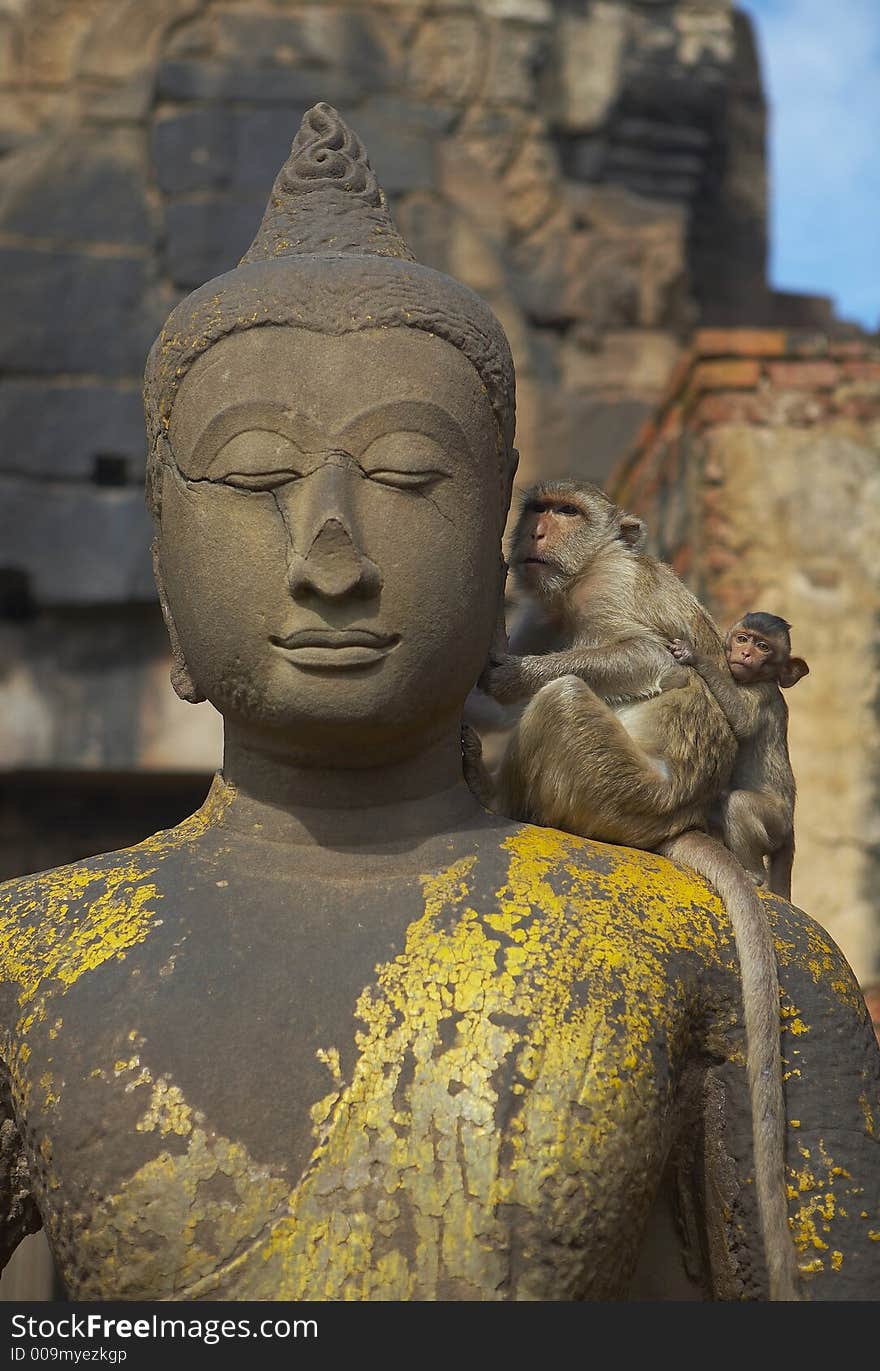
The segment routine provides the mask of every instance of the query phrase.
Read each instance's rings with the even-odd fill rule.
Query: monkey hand
[[[687,640],[679,638],[674,638],[668,645],[670,651],[675,659],[683,665],[688,665],[693,663],[696,655],[693,646]]]
[[[509,703],[530,694],[529,686],[520,658],[510,655],[499,657],[491,657],[478,680],[478,687],[500,703]]]

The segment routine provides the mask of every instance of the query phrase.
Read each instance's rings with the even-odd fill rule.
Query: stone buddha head
[[[462,703],[485,661],[504,585],[500,543],[515,467],[513,366],[504,332],[484,301],[453,279],[416,263],[395,228],[362,146],[334,109],[323,103],[306,113],[253,244],[237,268],[201,287],[176,307],[148,358],[144,396],[149,438],[148,499],[155,521],[154,562],[174,655],[173,684],[184,699],[209,699],[230,723],[354,766],[414,752],[460,718]]]

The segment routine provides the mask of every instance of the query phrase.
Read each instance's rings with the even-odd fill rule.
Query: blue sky
[[[769,108],[771,283],[778,288],[829,295],[835,299],[838,314],[872,330],[880,328],[880,0],[736,0],[737,7],[752,15],[758,40]]]

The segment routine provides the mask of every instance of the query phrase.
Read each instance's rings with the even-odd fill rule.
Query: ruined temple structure
[[[608,482],[619,500],[635,505],[651,528],[652,550],[677,568],[723,626],[733,624],[748,608],[778,609],[791,623],[794,649],[810,663],[811,675],[789,698],[791,751],[798,791],[793,899],[803,907],[818,909],[866,984],[878,979],[880,942],[877,911],[877,815],[880,744],[877,728],[876,642],[880,579],[877,551],[880,528],[880,351],[876,341],[769,329],[699,330],[670,380],[664,400]]]
[[[219,758],[220,723],[209,705],[185,706],[175,697],[150,564],[141,381],[147,348],[178,298],[236,263],[252,239],[275,173],[307,106],[327,99],[357,126],[415,257],[468,283],[487,300],[509,334],[517,370],[520,479],[573,471],[613,485],[654,527],[655,549],[670,557],[722,620],[754,606],[785,614],[813,673],[791,700],[793,753],[801,794],[794,899],[824,920],[866,985],[878,973],[876,704],[872,687],[880,589],[870,563],[880,440],[880,356],[823,298],[779,293],[766,283],[765,102],[752,30],[728,0],[186,0],[0,0],[0,464],[0,878],[120,847],[193,811]]]

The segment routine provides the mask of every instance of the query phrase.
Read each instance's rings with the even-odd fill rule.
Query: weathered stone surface
[[[148,266],[143,259],[87,256],[83,254],[7,249],[0,250],[0,317],[5,321],[0,336],[0,366],[13,371],[95,373],[110,376],[139,376],[145,355],[158,329],[160,315],[145,305]]]
[[[137,80],[145,62],[151,65],[169,25],[181,23],[200,9],[203,0],[114,0],[94,0],[83,8],[91,20],[87,35],[76,55],[79,69],[84,76],[94,76],[104,79]],[[65,15],[72,8],[68,0],[62,0]],[[64,31],[66,22],[56,26]]]
[[[408,100],[395,97],[375,97],[363,106],[358,115],[359,136],[370,151],[371,162],[381,183],[389,195],[431,188],[435,183],[435,147],[437,140],[453,121],[455,113],[446,106],[434,106],[417,99]]]
[[[598,3],[590,7],[588,14],[580,14],[575,11],[562,12],[556,27],[556,74],[551,90],[555,118],[566,131],[583,133],[595,130],[604,122],[618,91],[627,25],[627,10],[618,4]]]
[[[457,127],[456,143],[466,150],[470,159],[483,167],[487,176],[493,179],[500,178],[512,161],[528,125],[529,116],[524,110],[489,107],[475,103],[466,111]]]
[[[260,221],[262,206],[259,195],[246,199],[219,193],[206,199],[172,202],[166,210],[165,264],[174,283],[181,288],[190,289],[234,266],[249,246]]]
[[[82,82],[82,104],[87,111],[90,122],[111,124],[122,123],[141,125],[146,121],[153,103],[154,87],[154,70],[149,64],[124,81],[120,80],[112,84],[95,80]]]
[[[13,178],[4,202],[0,223],[6,233],[80,243],[98,242],[142,246],[153,242],[154,224],[146,196],[146,163],[143,132],[121,128],[102,131],[100,135],[71,135],[21,165]]]
[[[870,854],[876,839],[876,781],[878,758],[874,683],[857,672],[867,643],[874,643],[880,595],[876,550],[880,536],[880,447],[859,427],[839,421],[815,430],[729,428],[711,436],[710,454],[724,472],[732,547],[743,550],[740,563],[727,569],[718,588],[725,605],[737,594],[790,619],[795,650],[809,661],[812,673],[790,700],[790,743],[799,796],[796,820],[798,848],[794,871],[794,899],[823,910],[823,919],[860,975],[873,970],[880,947],[871,891],[876,871]],[[846,556],[840,556],[840,529],[846,528]],[[860,492],[856,507],[852,503],[853,490]],[[841,682],[847,681],[843,708]]]
[[[462,13],[439,15],[424,25],[410,49],[407,75],[414,89],[428,99],[436,98],[453,104],[463,104],[475,95],[483,78],[486,58],[486,41],[483,27],[474,15]]]
[[[94,480],[98,459],[119,459],[119,478],[136,485],[143,480],[145,440],[140,386],[45,386],[8,380],[0,382],[0,430],[7,436],[0,454],[0,472],[37,478]]]
[[[564,140],[561,147],[562,163],[567,177],[579,182],[597,182],[602,180],[608,151],[608,138],[603,134],[597,135],[575,135]]]
[[[552,215],[563,199],[559,154],[551,139],[545,136],[538,126],[533,125],[530,134],[524,137],[505,175],[504,186],[508,198],[507,216],[511,229],[520,236],[533,232]]]
[[[235,115],[225,106],[210,105],[157,119],[152,128],[152,150],[158,185],[163,193],[171,195],[226,185],[229,179],[232,161],[232,143]]]
[[[568,396],[557,407],[556,425],[568,440],[558,446],[548,442],[542,456],[542,472],[562,476],[575,473],[578,477],[604,485],[613,466],[619,459],[620,454],[630,449],[641,426],[652,407],[649,401],[609,399],[586,393]]]
[[[0,655],[5,663],[17,663],[0,677],[0,754],[5,769],[102,770],[122,774],[143,771],[212,773],[221,761],[222,728],[219,716],[208,703],[192,706],[179,700],[171,688],[167,636],[157,604],[101,608],[82,618],[46,609],[37,621],[27,625],[0,623]],[[83,849],[60,859],[73,860]],[[132,831],[129,842],[144,836]]]
[[[478,0],[478,8],[491,17],[535,23],[550,23],[553,17],[553,0]]]
[[[283,104],[294,102],[302,112],[320,99],[347,108],[359,101],[364,85],[357,73],[338,69],[323,71],[307,67],[260,67],[204,61],[166,61],[159,67],[158,92],[161,98],[179,101],[212,100],[223,99],[256,103]]]
[[[673,378],[656,423],[642,431],[633,458],[611,477],[611,489],[647,519],[654,548],[681,569],[721,623],[729,624],[750,608],[779,613],[793,624],[793,649],[810,663],[810,675],[789,698],[791,755],[798,789],[794,899],[815,908],[862,978],[874,974],[880,951],[880,934],[873,914],[876,879],[878,742],[875,688],[858,669],[860,654],[875,651],[880,595],[876,548],[880,530],[880,360],[866,339],[857,345],[858,356],[812,334],[788,335],[776,330],[699,330],[694,346]],[[864,368],[858,407],[853,406],[844,366]]]
[[[214,21],[218,56],[230,62],[238,62],[242,53],[247,55],[248,64],[254,66],[275,66],[325,64],[329,55],[326,48],[316,43],[301,15],[291,15],[284,13],[254,12],[250,7],[242,6],[237,9],[228,9],[215,12]]]
[[[153,153],[160,190],[169,195],[221,188],[264,196],[266,184],[271,185],[274,178],[270,169],[284,159],[290,147],[290,128],[302,114],[296,106],[264,108],[240,111],[224,104],[210,104],[155,121],[153,132]]]
[[[489,239],[497,244],[500,254],[507,232],[507,213],[509,202],[501,186],[486,175],[482,162],[474,157],[454,139],[447,139],[436,146],[436,163],[439,187],[444,197],[477,226]]]
[[[658,399],[680,351],[677,342],[665,333],[635,330],[605,333],[599,348],[586,348],[573,341],[566,341],[561,348],[564,384],[566,389],[577,390],[614,387],[648,397],[653,393]]]
[[[531,109],[537,104],[539,96],[539,80],[549,61],[551,48],[549,35],[541,29],[496,24],[490,32],[487,63],[481,94],[486,103],[523,106]]]
[[[4,567],[25,571],[36,604],[67,606],[152,601],[155,597],[150,555],[151,527],[140,487],[124,489],[96,488],[75,483],[39,484],[24,478],[0,476],[0,555]]]

